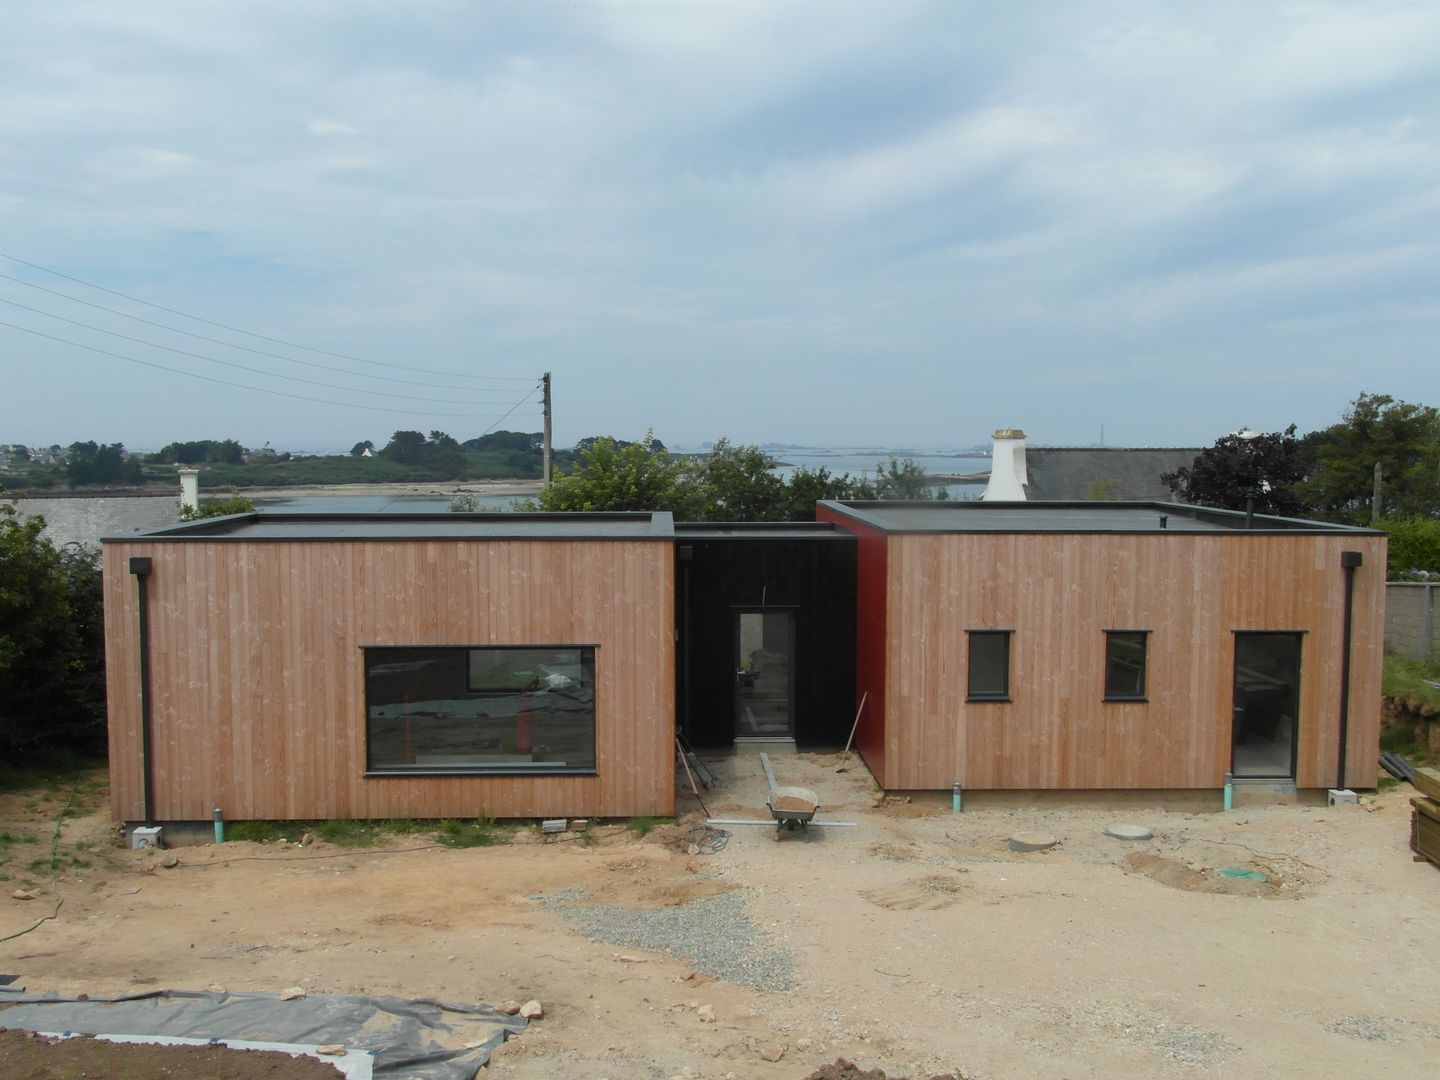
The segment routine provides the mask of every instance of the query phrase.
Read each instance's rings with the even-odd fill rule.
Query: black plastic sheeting
[[[525,1029],[527,1021],[490,1007],[388,997],[352,996],[310,996],[284,1001],[278,995],[259,993],[220,993],[162,990],[137,995],[80,998],[33,995],[6,995],[1,1001],[0,1027],[55,1033],[161,1035],[206,1039],[236,1039],[310,1045],[343,1044],[347,1049],[373,1051],[373,1076],[382,1080],[472,1080],[497,1046]]]

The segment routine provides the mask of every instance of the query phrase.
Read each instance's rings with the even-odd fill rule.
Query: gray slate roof
[[[46,523],[45,534],[57,547],[74,542],[97,548],[102,538],[145,532],[176,524],[179,520],[180,505],[178,494],[160,496],[142,495],[65,496],[14,499],[14,504],[21,517],[42,516]]]
[[[1133,501],[1169,501],[1175,497],[1159,477],[1183,466],[1189,467],[1200,452],[1200,448],[1046,448],[1026,447],[1027,493],[1028,500],[1055,501],[1094,499]]]

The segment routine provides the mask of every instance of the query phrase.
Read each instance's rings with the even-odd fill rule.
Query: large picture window
[[[972,630],[967,632],[969,653],[967,679],[967,699],[973,701],[1009,701],[1009,659],[1010,631],[984,631]]]
[[[485,773],[518,774],[591,773],[595,771],[595,648],[591,646],[479,647],[372,647],[365,650],[367,766],[370,773]]]

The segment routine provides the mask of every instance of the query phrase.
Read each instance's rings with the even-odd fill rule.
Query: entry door
[[[790,739],[794,737],[794,611],[772,609],[763,611],[736,611],[735,616],[735,729],[737,738],[763,738]]]
[[[1235,634],[1232,773],[1237,777],[1253,777],[1293,779],[1295,775],[1301,653],[1301,635],[1293,633],[1241,632]]]

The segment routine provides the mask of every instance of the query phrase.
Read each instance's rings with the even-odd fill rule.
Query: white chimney
[[[180,467],[178,471],[181,488],[180,502],[182,514],[188,506],[191,513],[197,513],[199,508],[198,483],[199,472],[198,468]]]
[[[982,501],[1026,501],[1024,487],[1028,482],[1026,466],[1025,434],[1021,429],[1003,428],[995,431],[990,476],[986,487],[981,497]]]

